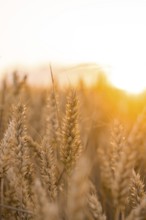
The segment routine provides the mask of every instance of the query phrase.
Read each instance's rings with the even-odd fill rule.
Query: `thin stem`
[[[15,211],[26,213],[32,215],[33,215],[35,214],[31,211],[30,211],[23,209],[19,208],[21,209],[18,208],[6,205],[4,205],[0,204],[0,207],[7,209],[9,209]]]
[[[114,220],[120,220],[120,209],[117,207],[116,209],[115,216]]]
[[[125,218],[124,211],[121,211],[121,220],[125,220]]]
[[[64,168],[61,174],[60,175],[60,176],[57,182],[57,186],[58,186],[62,178],[65,171],[65,168]]]

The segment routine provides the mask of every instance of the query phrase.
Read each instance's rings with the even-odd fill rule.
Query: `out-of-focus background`
[[[0,72],[1,76],[5,73],[9,74],[13,68],[30,73],[30,80],[36,83],[46,83],[49,79],[48,75],[49,69],[49,63],[51,62],[55,74],[63,81],[74,81],[82,75],[89,84],[94,81],[99,70],[105,71],[109,79],[116,87],[121,88],[129,92],[136,93],[141,92],[146,86],[145,73],[146,75],[146,66],[145,62],[146,52],[146,33],[145,29],[146,25],[146,0],[66,0],[0,0]]]

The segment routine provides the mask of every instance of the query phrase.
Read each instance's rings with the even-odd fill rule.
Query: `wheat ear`
[[[60,153],[61,161],[63,162],[65,169],[67,173],[70,173],[76,162],[82,150],[82,148],[79,131],[78,124],[78,101],[76,93],[74,90],[71,90],[67,100],[66,108],[66,112],[65,117],[63,122],[62,131],[62,137]]]
[[[133,209],[138,206],[141,202],[145,195],[144,188],[144,184],[141,179],[139,174],[135,174],[137,173],[133,170],[133,174],[132,174],[130,187],[129,194],[128,203],[130,207],[130,209]]]

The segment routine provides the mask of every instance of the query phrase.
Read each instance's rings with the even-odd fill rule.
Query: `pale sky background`
[[[107,67],[110,79],[117,86],[124,89],[135,92],[139,91],[146,87],[146,0],[0,0],[0,67],[1,75],[3,69],[7,66],[15,64],[32,65],[38,65],[49,61],[70,64],[84,62],[94,62]]]

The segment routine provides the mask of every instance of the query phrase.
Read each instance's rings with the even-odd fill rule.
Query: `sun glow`
[[[130,66],[125,66],[125,68],[121,68],[120,65],[118,69],[117,67],[117,71],[114,71],[114,68],[113,71],[113,72],[110,77],[110,80],[114,86],[115,86],[130,93],[137,94],[143,92],[145,89],[146,91],[146,73],[143,72],[143,70],[129,69],[127,68]]]
[[[111,0],[109,4],[109,0],[73,0],[69,1],[65,0],[27,0],[23,1],[15,0],[4,0],[0,9],[1,18],[0,23],[0,33],[1,37],[0,46],[0,68],[2,69],[7,66],[15,64],[30,65],[36,65],[50,61],[69,64],[84,62],[90,62],[105,66],[110,66],[110,71],[109,78],[114,85],[127,91],[136,93],[142,91],[146,86],[146,79],[145,81],[146,69],[145,61],[146,53],[146,33],[145,29],[146,23],[146,2],[143,0],[136,0],[132,1],[128,0]]]

